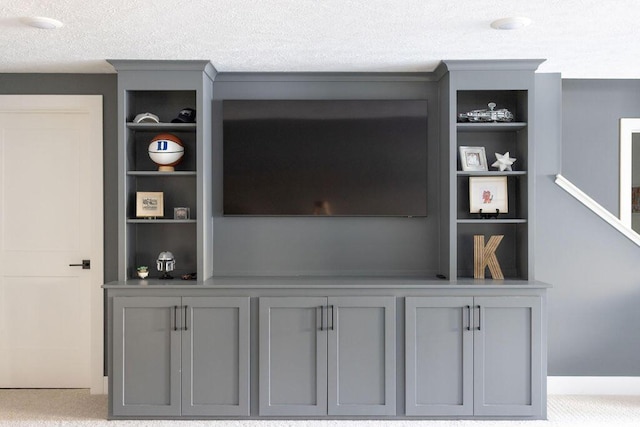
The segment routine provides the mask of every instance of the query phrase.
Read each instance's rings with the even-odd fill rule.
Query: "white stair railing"
[[[617,217],[610,212],[597,202],[590,197],[560,174],[555,176],[555,183],[558,185],[613,227],[637,245],[640,246],[640,235],[631,229]]]

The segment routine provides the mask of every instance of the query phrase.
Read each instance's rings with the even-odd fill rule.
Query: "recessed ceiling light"
[[[61,27],[64,25],[62,22],[52,18],[44,17],[28,17],[23,19],[24,23],[35,28],[44,29],[56,29]]]
[[[514,30],[523,28],[531,24],[531,19],[524,17],[509,17],[496,20],[491,23],[491,27],[495,29],[504,30]]]

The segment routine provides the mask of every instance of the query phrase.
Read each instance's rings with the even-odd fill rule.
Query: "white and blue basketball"
[[[159,166],[159,171],[173,171],[175,166],[181,161],[184,154],[184,146],[179,137],[169,133],[163,133],[155,136],[151,141],[148,148],[148,153],[152,161]]]

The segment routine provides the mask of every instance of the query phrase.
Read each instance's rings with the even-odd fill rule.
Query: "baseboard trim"
[[[551,395],[640,395],[640,377],[610,377],[562,376],[549,376],[547,379],[547,393]],[[108,394],[108,377],[105,375],[104,380],[102,393],[98,391],[94,394],[104,394]]]
[[[104,394],[104,395],[108,394],[108,377],[104,376],[99,387],[92,387],[90,390],[90,394],[95,395],[99,395]]]
[[[571,377],[563,376],[549,376],[547,379],[547,386],[548,394],[553,395],[640,395],[640,377],[595,377],[575,376]]]

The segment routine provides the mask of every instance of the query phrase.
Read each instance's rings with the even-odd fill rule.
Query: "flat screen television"
[[[282,216],[400,216],[404,217],[427,216],[427,100],[223,100],[223,215]]]

